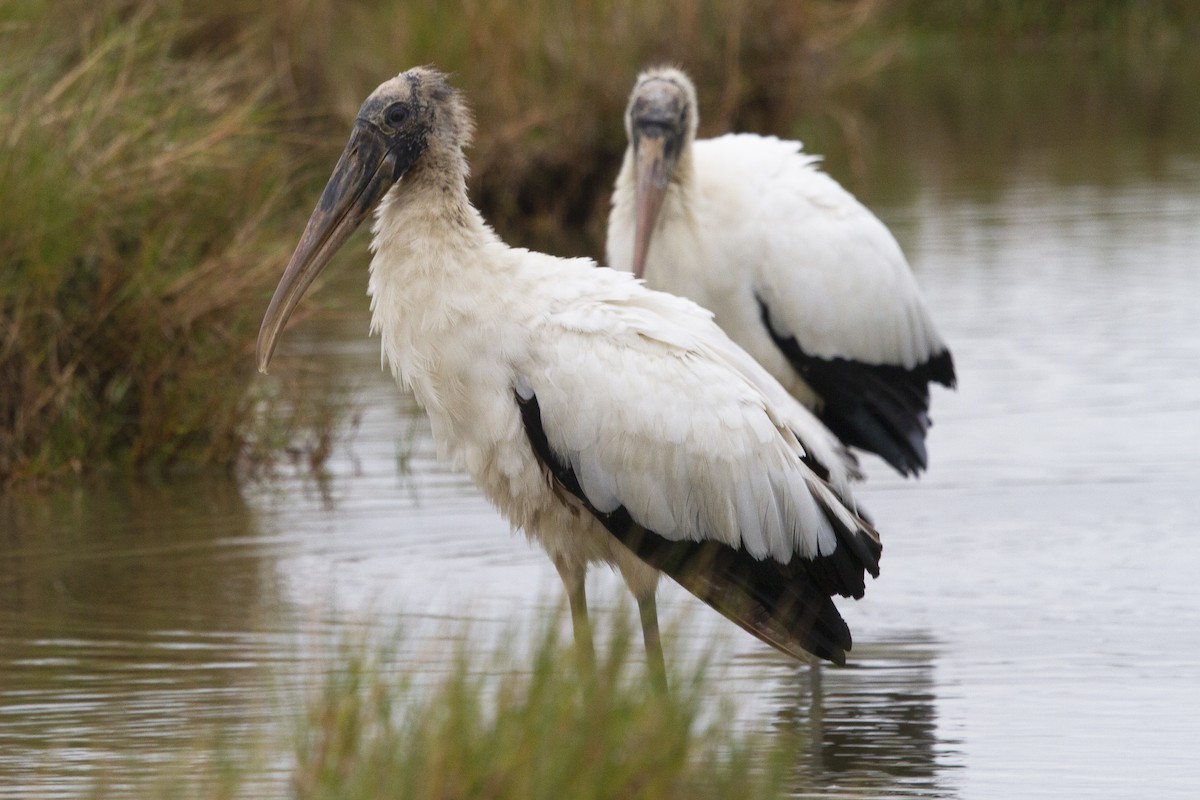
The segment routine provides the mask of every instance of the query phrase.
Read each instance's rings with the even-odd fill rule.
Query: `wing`
[[[846,443],[880,454],[903,475],[926,468],[925,436],[929,426],[929,382],[955,386],[953,358],[935,329],[910,268],[896,240],[879,219],[815,165],[816,159],[800,152],[798,143],[753,136],[734,136],[712,141],[719,149],[738,150],[743,161],[753,149],[759,162],[753,170],[745,164],[742,169],[760,177],[754,188],[761,213],[749,215],[746,225],[757,226],[751,241],[762,242],[752,286],[763,326],[799,374],[822,397],[821,419]]]
[[[843,496],[804,463],[811,457],[784,418],[791,408],[780,409],[720,353],[728,339],[697,311],[691,313],[692,329],[668,321],[696,307],[666,296],[639,290],[626,297],[572,307],[544,320],[533,333],[529,362],[519,366],[514,392],[529,441],[552,479],[575,498],[626,546],[744,628],[794,656],[804,650],[841,662],[851,637],[829,596],[863,596],[865,571],[878,575],[879,538]]]
[[[780,332],[773,320],[773,311],[761,297],[757,297],[762,323],[773,341],[801,377],[822,399],[819,417],[825,425],[845,443],[878,454],[902,475],[915,475],[927,467],[926,434],[930,425],[928,384],[935,381],[950,386],[954,385],[954,369],[950,352],[946,350],[911,369],[893,364],[871,364],[847,358],[821,358],[807,353],[797,338]]]

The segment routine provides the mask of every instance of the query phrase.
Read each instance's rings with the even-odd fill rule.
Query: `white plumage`
[[[878,537],[854,510],[848,487],[855,465],[840,443],[690,301],[647,290],[627,274],[505,246],[467,201],[462,152],[471,128],[467,110],[439,72],[415,68],[382,85],[365,101],[351,138],[268,309],[259,341],[260,366],[265,368],[286,317],[321,267],[379,200],[370,281],[373,331],[381,336],[383,359],[427,411],[441,455],[464,467],[505,517],[545,548],[564,577],[576,616],[588,562],[616,565],[640,601],[653,598],[659,568],[756,635],[795,655],[803,648],[840,661],[851,640],[828,595],[862,596],[863,569],[877,574]],[[749,576],[766,569],[769,573],[757,590]]]
[[[697,121],[695,90],[686,74],[664,67],[641,74],[632,93],[625,121],[631,141],[615,186],[607,240],[608,265],[643,276],[651,287],[688,297],[714,312],[720,326],[847,442],[879,453],[904,474],[925,468],[924,434],[928,426],[928,382],[955,383],[951,356],[935,328],[904,255],[884,224],[816,165],[820,159],[804,152],[798,142],[749,134],[730,134],[707,140],[694,140]],[[780,344],[792,340],[798,348],[792,353]]]

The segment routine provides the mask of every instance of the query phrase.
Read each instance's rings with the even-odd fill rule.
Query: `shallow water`
[[[1076,155],[1096,168],[1063,167],[1052,144],[1017,143],[966,165],[968,146],[911,140],[874,169],[905,178],[873,182],[872,204],[902,241],[959,366],[959,390],[935,392],[930,471],[920,482],[901,481],[874,460],[859,495],[884,532],[883,572],[863,601],[842,606],[856,638],[850,668],[810,674],[760,645],[670,586],[662,600],[676,658],[718,643],[741,726],[794,729],[809,745],[796,775],[807,796],[1035,797],[1191,797],[1200,768],[1191,744],[1200,736],[1200,545],[1192,529],[1200,508],[1200,158],[1196,145],[1130,134],[1117,145],[1090,131]],[[175,772],[218,775],[220,764],[192,764],[198,753],[247,751],[292,729],[286,699],[323,672],[333,641],[374,621],[385,631],[401,624],[418,646],[470,628],[481,640],[496,639],[562,603],[557,576],[542,555],[510,532],[465,479],[437,463],[423,418],[379,371],[377,342],[367,339],[363,313],[290,332],[283,345],[329,371],[329,391],[344,393],[362,413],[334,454],[326,481],[288,477],[271,484],[198,481],[157,486],[114,484],[4,501],[0,518],[0,797],[67,797],[101,783],[117,796],[167,784]],[[621,586],[610,574],[596,573],[588,590],[600,608],[620,606]],[[262,796],[285,793],[283,754],[258,768]],[[340,279],[358,295],[366,274]]]

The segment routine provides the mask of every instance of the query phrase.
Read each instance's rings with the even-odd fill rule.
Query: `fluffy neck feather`
[[[656,227],[669,217],[691,218],[692,198],[696,190],[693,151],[693,138],[690,134],[686,139],[671,175],[657,222]],[[635,157],[632,144],[626,150],[612,198],[614,210],[626,217],[629,230],[633,230],[636,211],[636,198]]]
[[[369,290],[372,314],[371,332],[381,335],[383,363],[390,365],[396,377],[417,391],[423,404],[436,401],[426,386],[434,378],[440,363],[439,352],[471,309],[477,306],[479,294],[500,277],[488,269],[482,251],[499,240],[468,200],[465,184],[466,166],[460,151],[438,153],[432,150],[385,197],[379,207],[375,224]]]
[[[669,191],[674,191],[681,194],[689,194],[693,191],[694,181],[694,166],[693,151],[694,135],[689,133],[686,137],[681,149],[679,157],[671,176]]]

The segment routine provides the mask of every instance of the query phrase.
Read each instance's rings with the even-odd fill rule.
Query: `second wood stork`
[[[935,328],[901,248],[881,221],[817,166],[818,158],[803,152],[800,143],[750,134],[733,134],[697,141],[698,110],[695,88],[686,74],[675,68],[654,68],[641,73],[631,94],[624,121],[630,142],[616,183],[607,236],[607,264],[645,278],[650,287],[689,297],[715,313],[716,322],[846,443],[878,454],[904,476],[927,468],[926,433],[929,426],[929,383],[955,386],[952,357]]]
[[[585,617],[583,578],[589,561],[617,567],[640,602],[653,595],[660,570],[755,636],[798,658],[806,651],[842,663],[852,638],[831,596],[862,597],[865,572],[878,575],[879,535],[855,510],[847,485],[851,468],[836,440],[692,302],[649,290],[625,273],[506,246],[467,200],[464,150],[473,129],[468,109],[440,72],[417,67],[386,82],[368,97],[266,312],[258,342],[258,366],[265,372],[285,322],[314,278],[351,233],[377,208],[370,274],[372,330],[381,336],[383,357],[428,413],[440,452],[464,467],[501,514],[547,550],[568,587],[577,634]]]

